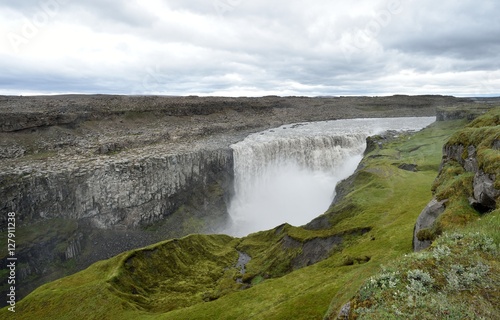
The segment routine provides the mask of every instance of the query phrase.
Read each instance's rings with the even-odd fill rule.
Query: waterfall
[[[336,184],[352,174],[362,158],[362,154],[366,146],[366,137],[389,130],[418,130],[435,121],[434,117],[418,118],[383,118],[340,120],[292,124],[250,135],[242,141],[231,146],[234,155],[235,193],[229,205],[229,213],[233,224],[223,232],[234,235],[240,236],[257,231],[272,228],[285,222],[295,225],[303,225],[327,210],[333,199]]]

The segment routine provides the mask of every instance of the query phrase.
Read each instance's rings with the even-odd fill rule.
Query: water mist
[[[231,146],[234,154],[235,192],[229,206],[231,224],[224,232],[238,237],[254,232],[272,228],[285,222],[295,225],[303,225],[327,210],[335,195],[335,185],[352,174],[362,158],[367,136],[390,130],[418,130],[433,122],[435,117],[423,118],[388,118],[340,120],[287,125],[251,135],[242,141]]]

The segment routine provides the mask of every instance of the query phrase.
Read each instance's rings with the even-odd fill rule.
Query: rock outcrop
[[[446,145],[444,149],[443,161],[441,167],[447,162],[451,160],[456,161],[464,168],[466,172],[470,172],[474,173],[473,184],[473,196],[469,198],[469,202],[479,213],[485,213],[495,209],[500,196],[500,190],[495,188],[495,180],[497,174],[485,172],[478,165],[474,146],[469,146],[466,148],[463,145]],[[439,201],[434,197],[420,214],[415,225],[413,239],[413,248],[415,252],[426,248],[430,246],[432,242],[428,235],[422,233],[425,229],[429,229],[440,215],[445,211],[447,199]],[[467,149],[468,155],[464,160],[461,155],[465,149]]]
[[[499,121],[498,116],[493,115],[477,122],[473,122],[467,127],[454,135],[443,147],[443,156],[438,177],[443,174],[443,169],[449,164],[455,164],[460,167],[462,172],[473,173],[472,185],[468,186],[472,190],[472,194],[469,198],[469,203],[480,215],[496,209],[500,201],[500,190],[496,182],[500,173],[498,165],[500,158],[498,151],[500,132],[498,128]],[[437,219],[446,209],[446,198],[439,201],[434,198],[420,214],[415,225],[413,246],[415,251],[427,248],[431,244],[433,236],[429,230]],[[473,113],[464,113],[468,115]]]
[[[444,212],[445,208],[445,204],[446,200],[439,201],[435,199],[432,199],[425,208],[420,214],[414,227],[413,246],[414,251],[419,251],[426,248],[430,246],[432,242],[431,240],[424,237],[420,236],[420,240],[418,236],[421,231],[425,229],[430,228],[437,218]]]
[[[477,147],[473,145],[470,145],[466,147],[462,145],[445,145],[444,150],[444,156],[443,163],[452,160],[456,161],[464,168],[466,172],[470,172],[474,173],[473,186],[473,195],[469,200],[470,204],[476,208],[481,212],[486,212],[495,209],[498,198],[500,195],[500,190],[495,188],[495,181],[498,173],[494,172],[485,172],[484,169],[479,166],[477,156]],[[495,144],[499,140],[495,140],[491,147]],[[464,159],[464,154],[468,155]]]
[[[495,209],[498,199],[500,195],[500,191],[494,187],[495,175],[485,173],[481,171],[479,171],[475,174],[473,187],[474,191],[474,197],[470,199],[471,205],[475,207],[478,211],[482,212],[486,212]]]

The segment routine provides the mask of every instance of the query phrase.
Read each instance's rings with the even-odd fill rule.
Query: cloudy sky
[[[108,93],[129,94],[257,96],[268,95],[380,95],[403,94],[448,94],[460,96],[500,95],[500,1],[496,0],[431,0],[313,0],[309,1],[287,0],[125,0],[2,0],[0,4],[0,94]]]

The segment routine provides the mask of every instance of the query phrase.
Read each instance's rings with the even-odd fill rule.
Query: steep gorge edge
[[[205,150],[177,155],[129,160],[109,161],[93,167],[65,168],[55,171],[39,171],[34,174],[2,175],[2,185],[0,191],[7,201],[3,203],[10,211],[18,213],[18,244],[17,257],[22,263],[17,270],[21,297],[41,281],[61,276],[66,272],[84,268],[96,261],[108,258],[130,249],[140,247],[169,238],[196,232],[211,232],[227,221],[226,204],[232,191],[232,151],[228,149]],[[31,278],[41,278],[33,283],[25,282]],[[1,260],[6,265],[6,257]]]
[[[388,237],[395,229],[384,231],[374,221],[388,219],[393,223],[405,208],[397,209],[392,214],[380,212],[381,204],[387,206],[385,198],[377,199],[394,187],[389,180],[395,180],[404,185],[423,173],[427,178],[421,182],[416,180],[413,189],[424,190],[429,188],[429,183],[435,176],[439,159],[434,158],[435,150],[428,154],[428,145],[444,134],[436,129],[430,142],[424,133],[413,144],[411,135],[398,138],[382,136],[374,149],[368,152],[360,167],[357,177],[349,187],[350,191],[340,201],[340,207],[333,206],[324,216],[329,223],[327,227],[317,227],[311,230],[285,225],[241,239],[236,239],[225,236],[191,236],[176,240],[172,240],[122,254],[112,259],[95,264],[85,271],[49,284],[37,290],[19,304],[19,312],[28,319],[52,318],[65,314],[72,314],[76,317],[85,317],[85,308],[74,310],[71,300],[80,299],[90,306],[94,306],[90,312],[104,318],[140,312],[141,317],[157,317],[161,313],[163,318],[184,319],[200,318],[256,316],[251,310],[266,318],[287,318],[291,316],[324,313],[332,292],[347,296],[363,278],[355,275],[360,272],[369,274],[391,255],[373,249],[353,251],[351,247],[374,244],[389,252],[401,244],[389,241]],[[423,204],[428,200],[425,194],[418,199],[404,190],[394,195],[399,203],[414,202]],[[312,248],[327,248],[323,257],[331,257],[323,262],[312,261],[307,257],[300,258],[301,254],[310,252]],[[242,276],[235,266],[238,259],[238,251],[250,253],[252,260],[246,265],[247,273]],[[339,277],[345,277],[344,272],[356,277],[346,283],[345,288],[328,287],[328,283]],[[374,220],[370,222],[364,218],[356,223],[357,228],[347,221],[356,219],[353,213],[363,216],[367,210],[373,210]],[[363,192],[384,191],[373,199],[369,207],[363,207]],[[414,159],[419,172],[415,173],[398,167]],[[406,236],[405,247],[411,245],[410,229],[403,227]],[[275,306],[273,301],[282,296],[288,297]],[[47,300],[57,304],[57,308],[46,307]],[[405,141],[404,145],[397,145],[397,150],[390,146],[391,141],[400,144]],[[308,308],[297,309],[294,305],[304,306],[305,301]],[[185,309],[181,308],[194,303],[196,307]],[[362,192],[353,199],[352,192]],[[254,290],[241,290],[249,285]],[[107,301],[106,306],[99,302],[103,299]],[[312,305],[319,310],[310,310]],[[263,302],[264,295],[269,301]],[[243,283],[236,282],[239,277]],[[293,293],[286,289],[293,288]]]
[[[19,298],[41,284],[84,268],[93,262],[113,256],[123,251],[195,232],[210,232],[227,218],[226,202],[232,191],[232,155],[228,146],[250,132],[295,121],[347,118],[366,112],[371,116],[424,115],[434,114],[435,106],[468,101],[449,97],[411,97],[401,96],[382,98],[291,98],[269,97],[256,99],[248,98],[202,98],[194,97],[174,98],[106,96],[57,96],[53,97],[0,97],[1,124],[0,157],[3,161],[0,177],[1,213],[0,229],[5,231],[7,213],[16,211],[18,239],[17,255],[21,262],[17,275],[20,283]]]
[[[380,253],[373,252],[372,261],[361,255],[355,256],[345,247],[336,245],[337,250],[344,250],[341,254],[335,254],[323,263],[300,269],[272,281],[266,281],[280,275],[273,274],[287,266],[291,259],[301,251],[306,252],[309,248],[300,250],[300,243],[314,243],[313,239],[338,239],[339,231],[349,225],[336,230],[307,231],[285,225],[269,231],[262,232],[241,240],[223,236],[195,236],[169,241],[123,254],[110,260],[95,264],[87,270],[74,276],[47,285],[37,290],[19,305],[18,311],[27,319],[47,319],[71,313],[76,318],[91,314],[106,318],[139,315],[144,318],[161,316],[166,319],[219,318],[240,318],[244,315],[250,317],[258,315],[270,319],[287,318],[299,315],[306,317],[311,305],[318,305],[321,313],[332,293],[337,291],[340,296],[349,295],[363,277],[356,276],[342,288],[330,289],[313,294],[313,301],[309,301],[308,295],[301,291],[312,291],[319,280],[324,286],[338,277],[340,270],[365,271],[361,274],[369,274],[378,268],[378,263],[387,261],[386,256],[376,258]],[[429,165],[435,166],[436,159],[425,161],[429,156],[422,145],[422,138],[417,143],[421,154],[415,154],[415,145],[410,142],[398,148],[396,154],[388,144],[394,138],[389,136],[377,138],[382,144],[376,143],[376,148],[370,151],[361,166],[364,170],[347,188],[354,192],[360,185],[365,185],[364,189],[371,188],[389,190],[383,183],[388,174],[396,179],[416,178],[415,173],[399,169],[401,163],[413,159],[418,165],[416,170],[427,170]],[[330,222],[338,221],[344,213],[367,210],[360,207],[353,209],[363,203],[352,202],[348,194],[343,197],[344,205],[340,208],[334,208],[325,215]],[[347,241],[371,243],[383,242],[387,234],[375,226],[374,230],[359,230],[358,236]],[[237,268],[233,268],[238,258],[238,251],[250,252],[255,264],[247,264],[248,274],[242,276]],[[266,302],[264,296],[273,301],[281,295],[288,298],[280,302],[279,311],[264,313],[263,309],[273,310],[278,307]],[[241,290],[242,286],[233,280],[242,277],[245,284],[251,280],[254,290]],[[195,308],[174,310],[185,304],[190,299],[200,299]],[[74,309],[74,299],[83,301],[93,308],[87,312],[84,308]],[[390,167],[378,167],[376,162],[387,157]],[[286,290],[289,286],[301,293],[298,298]],[[200,284],[206,288],[193,291],[193,283]],[[381,177],[381,181],[366,179],[371,175]],[[404,203],[403,194],[398,194],[397,200]],[[429,189],[429,184],[423,183],[421,189]],[[263,267],[264,271],[256,275],[256,270]],[[426,200],[425,194],[422,200],[412,199],[421,203]],[[332,277],[325,277],[325,272],[331,273]],[[55,308],[46,306],[49,301]],[[238,310],[248,304],[248,309]],[[405,233],[411,233],[410,229],[405,228]],[[292,306],[300,305],[300,311]],[[322,247],[317,242],[313,247]],[[380,212],[375,210],[380,220]],[[384,249],[391,251],[390,245]],[[443,134],[437,131],[434,136]],[[367,239],[358,239],[359,235]],[[104,306],[102,300],[108,301]],[[375,200],[372,207],[377,205]],[[371,186],[375,182],[379,185]]]

